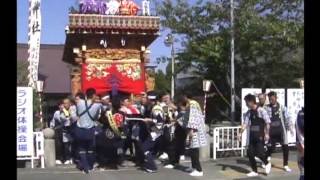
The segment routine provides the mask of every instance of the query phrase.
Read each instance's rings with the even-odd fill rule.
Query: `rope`
[[[223,100],[223,101],[231,107],[231,105],[227,100],[222,94],[215,84],[213,80],[212,81],[212,82],[214,86],[217,91],[217,92],[219,95]]]

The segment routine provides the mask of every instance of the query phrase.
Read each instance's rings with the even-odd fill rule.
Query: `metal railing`
[[[213,130],[213,160],[216,160],[217,156],[217,152],[237,151],[241,151],[241,157],[244,157],[244,151],[246,148],[246,143],[247,139],[246,134],[246,129],[243,133],[241,143],[238,139],[238,135],[240,131],[241,127],[242,126],[236,126],[234,127],[214,127]],[[292,142],[288,144],[288,146],[293,147],[297,144]],[[276,148],[281,147],[280,143],[276,143]]]
[[[241,157],[245,156],[244,155],[244,151],[245,147],[242,146],[241,142],[238,141],[238,138],[237,138],[241,128],[240,126],[235,126],[237,127],[215,127],[213,130],[213,159],[216,160],[217,156],[217,152],[234,151],[241,151]]]

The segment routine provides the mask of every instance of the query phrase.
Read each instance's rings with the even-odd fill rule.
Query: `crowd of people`
[[[157,172],[158,166],[154,159],[158,158],[161,160],[165,168],[173,169],[179,167],[180,160],[183,159],[185,154],[189,155],[191,159],[191,168],[184,169],[192,176],[203,176],[203,171],[199,159],[199,148],[207,145],[204,117],[199,104],[189,95],[181,95],[175,104],[172,100],[169,93],[157,94],[154,92],[142,93],[137,96],[124,95],[120,96],[101,95],[97,95],[95,89],[90,88],[84,93],[77,93],[75,97],[63,99],[50,124],[50,128],[55,129],[56,149],[56,164],[76,164],[77,168],[87,174],[91,171],[98,168],[118,168],[128,165],[128,162],[133,162],[135,166],[149,173],[153,173]]]
[[[276,143],[281,143],[283,154],[283,167],[286,172],[292,172],[288,165],[289,154],[288,137],[287,131],[293,136],[295,127],[296,131],[298,152],[298,163],[301,173],[300,180],[304,180],[304,111],[304,107],[299,111],[296,124],[296,128],[293,124],[293,119],[289,115],[285,106],[284,106],[277,101],[277,96],[276,92],[272,91],[267,94],[269,102],[267,105],[266,94],[262,93],[258,95],[259,103],[256,102],[256,96],[251,94],[246,95],[244,99],[249,110],[244,115],[244,121],[238,138],[241,140],[242,133],[247,129],[247,153],[252,170],[247,176],[252,177],[258,176],[257,165],[257,160],[262,162],[262,166],[265,170],[265,174],[269,174],[271,170],[271,158],[273,151],[274,153]]]
[[[111,98],[109,94],[101,96],[97,95],[95,89],[91,88],[84,93],[79,93],[73,98],[66,98],[62,101],[49,126],[55,130],[56,144],[57,164],[70,164],[75,163],[80,170],[87,174],[95,168],[117,168],[126,166],[126,162],[133,162],[135,166],[139,167],[149,173],[157,172],[158,167],[154,160],[159,157],[165,168],[171,169],[179,167],[179,163],[186,153],[191,157],[191,167],[184,169],[192,176],[203,176],[203,171],[199,159],[199,148],[207,145],[204,117],[199,104],[189,95],[181,95],[174,104],[169,93],[157,94],[153,92],[142,93],[138,96],[115,96]],[[296,127],[297,142],[299,157],[298,162],[301,173],[301,180],[303,180],[304,154],[304,108],[298,114],[296,126],[295,128],[285,106],[278,103],[276,93],[272,91],[267,96],[264,92],[258,95],[259,102],[256,102],[256,95],[248,94],[244,99],[249,110],[244,115],[244,121],[238,138],[241,140],[241,136],[247,128],[247,153],[252,170],[247,176],[251,177],[258,176],[257,161],[261,161],[267,175],[271,170],[271,157],[277,143],[281,143],[283,154],[283,169],[288,172],[292,171],[288,165],[289,150],[288,143],[288,131],[292,136]],[[268,97],[269,103],[265,103]]]

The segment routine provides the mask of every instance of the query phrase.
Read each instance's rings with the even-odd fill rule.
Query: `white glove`
[[[155,132],[152,132],[150,133],[153,141],[156,139],[157,135]]]

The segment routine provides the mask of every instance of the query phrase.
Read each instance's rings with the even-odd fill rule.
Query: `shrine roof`
[[[70,76],[69,71],[68,64],[62,61],[62,59],[64,48],[64,44],[41,44],[40,47],[39,71],[39,79],[45,80],[44,91],[46,93],[70,93]],[[28,45],[23,43],[17,43],[17,61],[27,61],[28,57]]]

